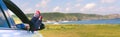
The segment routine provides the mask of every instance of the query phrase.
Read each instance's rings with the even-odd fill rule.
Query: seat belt
[[[22,22],[24,23],[28,23],[30,26],[30,31],[34,31],[34,25],[33,24],[25,15],[13,2],[9,0],[3,0],[3,1],[6,5],[8,8],[9,9],[18,17],[19,17]]]

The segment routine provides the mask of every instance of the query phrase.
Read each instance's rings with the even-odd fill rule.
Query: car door
[[[18,16],[23,23],[25,23],[29,24],[30,28],[29,30],[32,32],[34,32],[34,30],[35,26],[33,24],[25,15],[13,2],[9,0],[3,0],[3,1],[7,7],[9,9],[17,16]]]
[[[2,0],[0,0],[0,37],[42,37],[42,35],[38,32],[37,31],[34,33],[30,32],[30,31],[18,29],[16,28],[12,28],[13,25],[14,27],[14,23],[15,24],[13,19],[12,18],[10,14],[9,16],[9,12],[8,9]]]

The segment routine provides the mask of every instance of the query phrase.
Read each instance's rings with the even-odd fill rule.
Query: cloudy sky
[[[32,13],[36,11],[34,10],[40,10],[42,12],[55,12],[70,13],[79,13],[94,14],[103,14],[101,15],[110,14],[118,14],[119,13],[120,15],[120,0],[12,0],[16,5],[17,3],[17,7],[18,5],[20,9],[21,8],[23,12],[28,13]]]

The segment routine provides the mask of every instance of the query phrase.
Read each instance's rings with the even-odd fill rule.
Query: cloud
[[[24,10],[24,13],[31,13],[35,11],[31,8],[28,8]]]
[[[48,2],[48,0],[42,0],[41,2],[41,6],[46,6]]]
[[[40,5],[39,3],[34,6],[37,7],[37,8],[41,6]]]
[[[25,2],[27,3],[22,4],[19,6],[21,10],[22,9],[24,11],[28,8],[30,8],[29,5],[30,7],[30,3],[29,2]]]
[[[70,11],[70,8],[66,8],[65,11],[68,12]]]
[[[57,12],[61,10],[62,9],[58,6],[57,5],[54,9],[53,7],[53,12]]]
[[[94,3],[90,3],[86,4],[82,9],[79,10],[82,11],[83,11],[91,9],[95,7],[97,5]]]
[[[117,0],[101,0],[101,3],[113,3]]]
[[[109,7],[100,7],[96,9],[95,10],[95,11],[104,12],[120,12],[119,9],[120,11],[120,7],[111,6]]]
[[[119,12],[120,14],[120,9],[119,5],[120,7],[119,2],[116,2],[120,0],[97,0],[93,1],[85,0],[69,0],[65,1],[67,0],[61,0],[64,2],[59,2],[56,0],[13,0],[11,1],[15,2],[15,4],[17,4],[21,9],[22,10],[26,13],[27,11],[27,13],[31,12],[35,12],[33,11],[36,10],[40,9],[42,11],[46,12],[50,12],[54,11],[55,12],[69,12],[67,13],[72,12],[77,12],[90,13],[100,14],[104,14],[107,13],[105,14],[110,13],[115,13]],[[111,5],[112,4],[114,5]]]
[[[76,4],[75,7],[80,7],[80,4]]]
[[[96,6],[96,4],[94,3],[88,3],[90,4],[86,4],[84,8],[89,9],[90,9]]]
[[[47,5],[50,1],[51,0],[40,0],[42,1],[35,5],[37,8],[40,7],[46,7]]]
[[[68,3],[65,4],[68,6],[70,6],[72,4],[68,2]]]
[[[23,4],[22,3],[21,7],[26,7],[31,4],[27,2]]]
[[[27,8],[29,9],[25,9],[25,11],[31,11],[33,9],[31,8]]]
[[[119,12],[120,8],[120,7],[113,6],[110,6],[106,7],[100,7],[92,9],[91,9],[87,11],[81,12],[83,13],[96,14],[106,15],[107,14],[118,14],[119,13],[120,15],[120,10]]]

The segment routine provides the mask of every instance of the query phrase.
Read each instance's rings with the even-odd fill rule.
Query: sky
[[[36,10],[40,10],[42,13],[47,12],[54,12],[69,13],[78,13],[93,14],[98,14],[102,15],[113,14],[120,14],[120,0],[10,0],[12,1],[25,13],[34,13]]]

